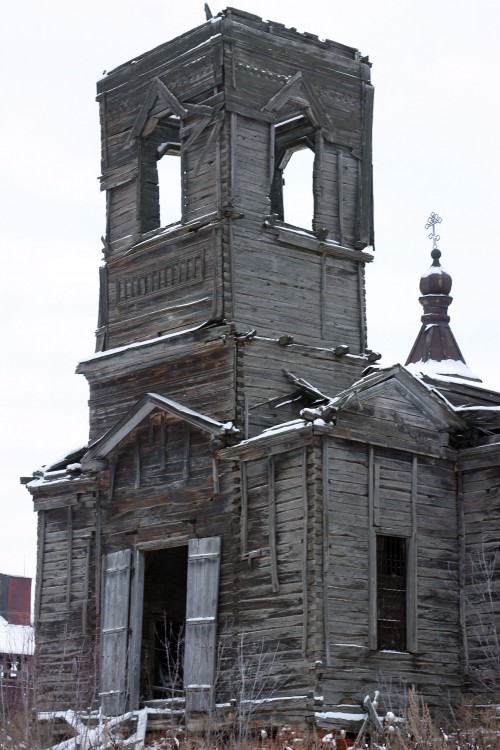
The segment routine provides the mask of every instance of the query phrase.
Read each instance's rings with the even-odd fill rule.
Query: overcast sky
[[[99,193],[100,141],[95,83],[102,73],[205,21],[202,0],[171,3],[167,0],[87,0],[82,3],[28,1],[9,4],[3,12],[0,39],[2,161],[0,210],[2,215],[2,319],[3,357],[1,399],[1,515],[0,573],[35,576],[36,526],[29,493],[19,485],[19,477],[87,442],[87,390],[84,378],[73,373],[77,362],[93,352],[97,310],[97,283],[105,221],[103,196]],[[359,48],[373,62],[372,79],[375,85],[374,146],[376,258],[367,271],[369,346],[383,353],[385,364],[406,359],[420,326],[419,277],[430,264],[430,246],[424,226],[431,210],[444,217],[439,229],[443,265],[453,278],[452,328],[470,368],[491,386],[500,389],[498,334],[500,247],[498,231],[500,153],[499,138],[500,2],[494,0],[314,0],[306,2],[250,0],[238,6],[252,13]],[[209,1],[214,15],[224,7]]]

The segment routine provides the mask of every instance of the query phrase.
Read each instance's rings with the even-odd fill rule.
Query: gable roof
[[[222,423],[189,408],[160,394],[148,393],[139,400],[113,427],[91,446],[83,459],[84,462],[105,458],[108,454],[112,450],[130,434],[153,410],[158,409],[164,412],[178,417],[190,424],[215,436],[220,437],[237,432],[232,423]]]
[[[301,419],[280,424],[265,430],[258,435],[243,441],[222,451],[219,455],[223,458],[233,458],[244,453],[248,450],[262,450],[261,446],[277,448],[278,443],[292,445],[292,439],[309,439],[316,434],[328,434],[335,435],[338,430],[340,436],[345,437],[342,424],[337,421],[338,412],[349,407],[362,409],[362,402],[377,395],[387,386],[394,384],[403,397],[412,403],[434,426],[436,430],[446,432],[454,428],[461,431],[466,427],[465,422],[450,403],[440,394],[438,390],[427,385],[399,364],[392,367],[371,372],[348,388],[325,402],[313,407],[301,410]],[[360,440],[360,432],[351,431],[352,439]]]
[[[347,389],[331,399],[325,407],[333,407],[338,411],[353,403],[368,396],[368,392],[380,385],[391,380],[396,380],[401,393],[411,401],[433,422],[439,427],[445,427],[454,426],[458,428],[463,427],[463,423],[452,404],[435,388],[425,384],[403,366],[397,364],[387,368],[381,369],[370,373]]]

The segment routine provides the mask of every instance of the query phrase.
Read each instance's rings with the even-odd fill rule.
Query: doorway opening
[[[140,689],[143,699],[175,698],[183,695],[183,677],[187,583],[188,546],[170,548],[144,552],[144,588],[141,653],[141,682]]]

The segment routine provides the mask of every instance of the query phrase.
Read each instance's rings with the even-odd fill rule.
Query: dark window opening
[[[275,166],[270,198],[271,202],[271,212],[277,215],[280,220],[296,226],[312,229],[314,214],[314,204],[313,179],[315,152],[315,131],[308,119],[303,115],[297,115],[275,126]]]
[[[377,536],[377,648],[383,650],[406,651],[406,622],[407,618],[406,607],[406,588],[407,566],[406,539],[398,537],[386,536]]]
[[[180,120],[175,117],[168,117],[159,121],[154,128],[141,142],[141,185],[140,208],[141,228],[144,233],[181,220],[182,212],[182,181],[180,137]]]
[[[141,694],[144,699],[170,698],[182,696],[187,583],[188,547],[177,547],[168,549],[156,550],[145,553],[145,564],[141,664]]]

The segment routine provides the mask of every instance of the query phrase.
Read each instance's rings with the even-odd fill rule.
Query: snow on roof
[[[464,379],[470,381],[481,382],[480,378],[472,372],[468,366],[463,361],[449,359],[439,361],[437,360],[419,361],[415,363],[410,363],[405,366],[408,371],[415,375],[421,373],[427,375],[440,375],[456,377],[460,379]]]
[[[34,652],[34,630],[32,626],[22,625],[17,625],[9,624],[4,618],[0,616],[0,653],[8,655],[32,655]]]
[[[206,324],[202,324],[183,330],[170,333],[147,340],[135,342],[122,346],[97,352],[82,360],[81,360],[80,364],[84,364],[102,358],[117,354],[118,353],[159,343],[175,337],[182,336],[188,333],[191,333],[203,327]]]

